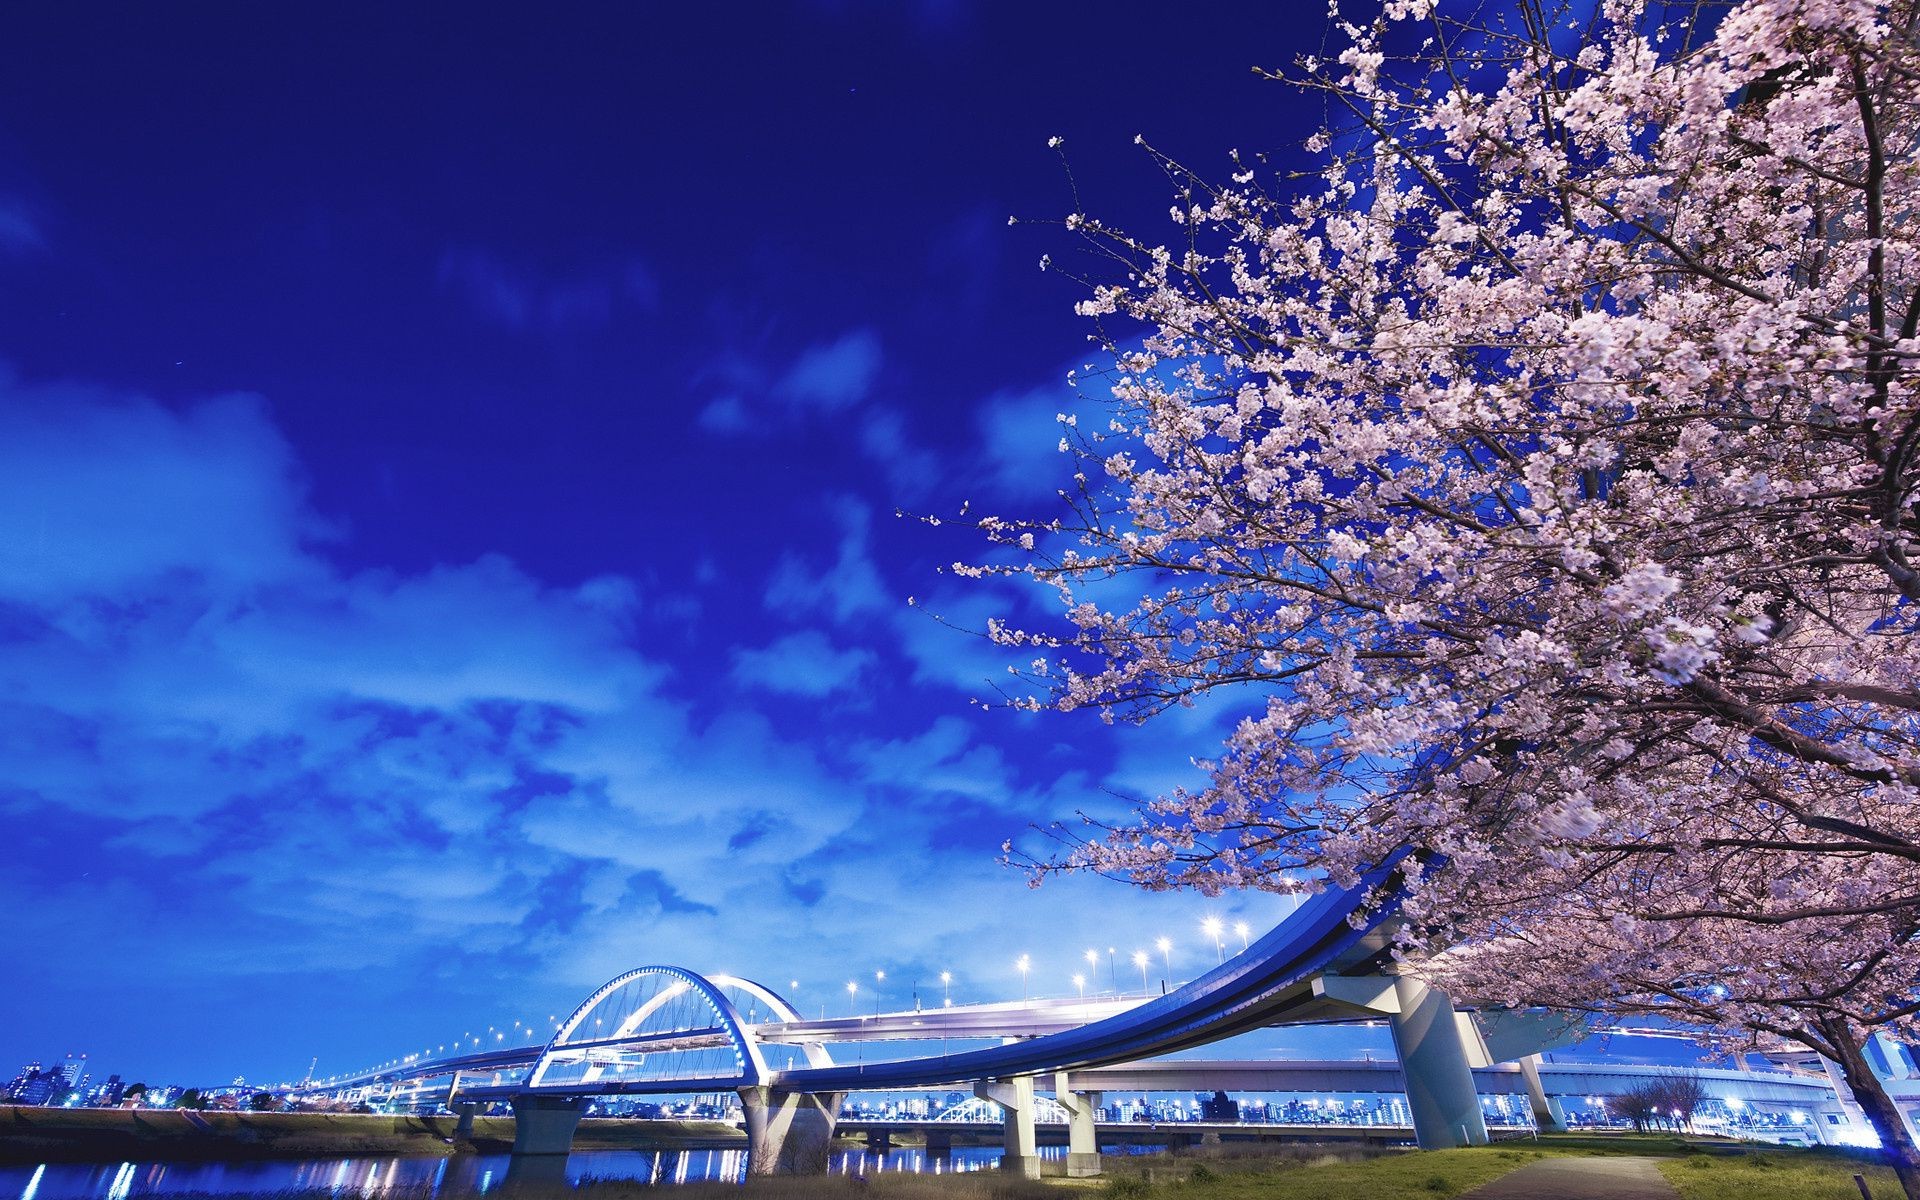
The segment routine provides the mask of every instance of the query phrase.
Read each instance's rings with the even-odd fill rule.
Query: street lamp
[[[1234,929],[1235,933],[1239,936],[1243,946],[1243,952],[1249,948],[1250,942],[1250,925],[1245,921],[1235,922]]]
[[[1119,992],[1115,962],[1116,948],[1110,945],[1107,949],[1110,983],[1116,996]]]
[[[849,996],[850,1010],[850,1015],[857,1016],[857,1011],[854,1007],[857,990],[857,983],[851,980],[846,983],[846,989]]]
[[[1219,917],[1209,916],[1202,921],[1202,930],[1215,940],[1217,953],[1219,962],[1224,962],[1224,945],[1222,940],[1223,924]]]
[[[1076,972],[1071,978],[1079,994],[1079,998],[1084,1000],[1086,976]]]
[[[1163,984],[1169,982],[1171,977],[1170,956],[1171,942],[1170,938],[1163,936],[1156,940],[1156,946],[1162,954],[1165,973],[1163,977]]]
[[[1149,991],[1149,985],[1147,973],[1149,957],[1145,950],[1136,950],[1132,956],[1132,964],[1141,971],[1143,995]]]
[[[952,1007],[951,988],[952,972],[943,970],[940,974],[940,979],[943,986],[944,1000],[944,1007]]]
[[[1031,998],[1028,989],[1028,974],[1031,964],[1029,955],[1023,953],[1015,963],[1016,968],[1021,972],[1023,983],[1023,1001]]]

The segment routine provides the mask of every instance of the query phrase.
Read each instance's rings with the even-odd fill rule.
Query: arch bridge
[[[807,1021],[775,991],[750,980],[659,965],[631,970],[605,983],[575,1010],[544,1046],[417,1062],[361,1080],[453,1076],[449,1094],[467,1130],[477,1102],[506,1099],[515,1109],[515,1163],[565,1157],[588,1098],[606,1095],[738,1092],[749,1136],[749,1169],[756,1173],[823,1172],[840,1103],[850,1091],[966,1085],[1004,1113],[1007,1169],[1038,1174],[1033,1125],[1036,1089],[1049,1092],[1070,1117],[1069,1174],[1099,1173],[1093,1118],[1101,1094],[1071,1088],[1067,1073],[1155,1058],[1269,1025],[1386,1018],[1393,1030],[1418,1144],[1435,1148],[1487,1140],[1472,1068],[1529,1055],[1553,1035],[1520,1019],[1476,1023],[1437,992],[1407,977],[1384,974],[1398,894],[1396,867],[1391,862],[1346,889],[1329,887],[1236,957],[1165,995],[1135,1000],[1060,1001],[938,1009],[832,1021]],[[881,1039],[916,1042],[933,1052],[836,1063],[830,1043]],[[1544,1124],[1554,1119],[1535,1075],[1529,1074],[1530,1092]],[[976,1048],[947,1051],[952,1039],[976,1041]],[[467,1071],[493,1075],[485,1082],[461,1080]]]

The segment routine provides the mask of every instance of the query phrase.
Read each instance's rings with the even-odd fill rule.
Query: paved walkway
[[[1658,1171],[1656,1158],[1648,1157],[1601,1155],[1577,1157],[1553,1157],[1530,1163],[1489,1184],[1466,1194],[1463,1200],[1677,1200],[1677,1192]]]

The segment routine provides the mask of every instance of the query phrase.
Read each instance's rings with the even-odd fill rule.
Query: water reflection
[[[135,1200],[184,1194],[243,1195],[293,1191],[358,1195],[456,1196],[494,1192],[507,1181],[510,1164],[508,1155],[255,1161],[87,1164],[52,1163],[0,1168],[0,1200]],[[579,1151],[563,1161],[551,1157],[542,1165],[552,1172],[550,1182],[577,1185],[590,1180],[635,1180],[653,1184],[741,1180],[747,1167],[744,1148],[677,1151]],[[955,1147],[947,1154],[931,1154],[919,1147],[898,1148],[882,1155],[853,1151],[833,1154],[828,1170],[834,1174],[865,1175],[887,1172],[938,1174],[963,1173],[996,1167],[1001,1153],[999,1146]],[[1064,1157],[1065,1147],[1040,1147],[1043,1160]],[[525,1163],[516,1165],[515,1179],[524,1178]]]

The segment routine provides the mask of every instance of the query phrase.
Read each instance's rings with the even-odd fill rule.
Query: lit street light
[[[1165,973],[1163,977],[1163,985],[1169,983],[1171,975],[1170,959],[1171,939],[1162,935],[1156,942],[1156,946],[1162,954]]]
[[[1084,1000],[1086,976],[1076,972],[1071,978],[1078,991],[1080,999]]]
[[[1015,966],[1021,972],[1023,983],[1023,1001],[1031,998],[1028,990],[1028,974],[1031,964],[1029,955],[1023,953],[1016,962]]]
[[[849,980],[846,985],[846,989],[849,996],[850,1010],[850,1015],[857,1016],[857,1010],[854,1006],[857,992],[857,982]]]
[[[1203,920],[1201,928],[1216,942],[1216,948],[1219,962],[1224,962],[1224,944],[1222,939],[1223,923],[1218,917],[1210,916]]]
[[[1143,995],[1150,991],[1147,973],[1149,961],[1149,955],[1143,950],[1136,950],[1132,956],[1132,964],[1141,971]]]
[[[1235,922],[1234,930],[1242,942],[1243,952],[1249,948],[1250,942],[1250,925],[1244,921]]]
[[[943,970],[940,975],[940,979],[943,986],[944,1000],[944,1007],[952,1007],[951,988],[952,972]]]

